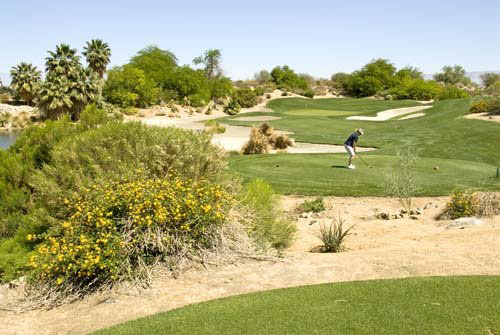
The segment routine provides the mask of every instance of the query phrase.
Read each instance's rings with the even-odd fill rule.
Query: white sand
[[[463,116],[465,117],[463,118],[480,120],[493,122],[500,123],[500,115],[492,115],[490,116],[486,114],[488,113],[472,113],[474,114],[470,114]]]
[[[281,119],[281,117],[269,116],[253,116],[249,117],[240,117],[232,120],[239,121],[269,121],[274,120]]]
[[[343,145],[314,144],[312,143],[296,142],[294,147],[290,147],[286,149],[286,152],[292,154],[299,153],[303,154],[308,153],[345,153],[346,151]],[[371,151],[376,150],[376,148],[362,147],[357,146],[357,151],[360,152]]]
[[[404,120],[416,118],[421,117],[427,115],[424,113],[414,113],[416,114],[411,114],[406,116],[399,119],[397,120]]]
[[[392,109],[380,112],[377,113],[377,116],[352,116],[346,118],[349,120],[374,121],[386,121],[392,118],[403,115],[417,112],[433,107],[431,106],[417,106],[415,107],[408,107],[404,108]]]

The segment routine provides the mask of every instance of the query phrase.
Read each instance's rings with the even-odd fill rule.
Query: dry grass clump
[[[272,127],[268,124],[264,122],[259,128],[253,127],[251,131],[250,138],[243,148],[243,154],[257,154],[268,153],[270,149],[278,150],[282,150],[288,147],[293,146],[293,142],[288,136],[284,135],[277,135]]]
[[[478,192],[476,195],[478,202],[478,215],[487,217],[490,216],[500,215],[500,192]]]

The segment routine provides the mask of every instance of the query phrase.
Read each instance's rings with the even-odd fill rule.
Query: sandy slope
[[[472,119],[482,120],[487,121],[500,123],[500,115],[494,115],[488,116],[487,113],[472,113],[474,114],[469,114],[464,116],[465,118]]]
[[[404,120],[416,118],[421,117],[427,115],[424,113],[413,113],[415,114],[411,114],[398,119],[399,120]]]
[[[151,289],[122,289],[92,297],[80,302],[47,311],[35,311],[19,314],[0,310],[1,335],[83,334],[129,320],[193,303],[239,294],[277,288],[343,281],[422,276],[455,275],[500,275],[500,217],[487,219],[483,225],[464,229],[445,229],[447,222],[436,222],[433,218],[444,206],[446,198],[417,198],[417,206],[431,205],[418,220],[403,219],[386,221],[373,218],[376,211],[396,211],[399,207],[398,203],[390,199],[369,197],[361,198],[341,198],[331,197],[326,199],[328,210],[314,223],[309,219],[298,219],[297,223],[299,230],[296,241],[280,262],[262,262],[252,261],[200,269],[192,269],[177,278],[158,278]],[[321,254],[308,251],[319,243],[315,235],[320,221],[327,222],[340,214],[347,224],[357,224],[347,242],[348,251],[337,254]],[[303,198],[287,197],[283,199],[283,207],[292,210]]]
[[[376,121],[386,121],[392,118],[403,115],[417,112],[433,107],[431,106],[418,106],[414,107],[411,107],[392,109],[380,112],[377,113],[377,116],[350,116],[346,118],[349,120]]]

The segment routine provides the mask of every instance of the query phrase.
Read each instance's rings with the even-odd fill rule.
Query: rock
[[[421,208],[417,208],[416,211],[415,211],[417,215],[422,215],[423,214],[423,210]]]
[[[394,214],[390,216],[392,217],[390,218],[394,219],[398,219],[399,218],[399,214]]]
[[[390,217],[388,213],[383,213],[385,212],[381,213],[377,216],[381,219],[388,220],[390,219]]]
[[[414,215],[410,215],[410,219],[414,220],[418,220],[418,217]]]
[[[483,224],[484,222],[481,220],[475,217],[463,217],[465,218],[460,218],[455,220],[449,225],[446,227],[447,229],[452,228],[457,228],[462,229],[466,227],[474,226]]]
[[[402,214],[407,214],[408,213],[405,209],[401,209],[400,212]]]
[[[316,224],[318,221],[316,220],[311,220],[309,224],[310,225]]]
[[[399,216],[400,218],[404,218],[404,214],[400,213]]]

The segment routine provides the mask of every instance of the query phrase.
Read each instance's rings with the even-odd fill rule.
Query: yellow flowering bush
[[[452,219],[456,219],[462,217],[468,217],[477,215],[479,211],[479,201],[475,192],[469,191],[465,191],[455,190],[451,196],[450,202],[447,203],[445,211],[444,216]]]
[[[95,185],[83,190],[78,197],[64,200],[66,217],[44,235],[28,235],[28,240],[40,240],[41,242],[30,262],[33,280],[53,284],[60,287],[85,288],[96,288],[123,279],[129,279],[140,275],[140,270],[155,263],[164,261],[182,250],[205,247],[210,243],[210,232],[216,227],[224,222],[232,200],[230,196],[221,186],[205,181],[197,181],[170,176],[164,179],[144,179]]]

